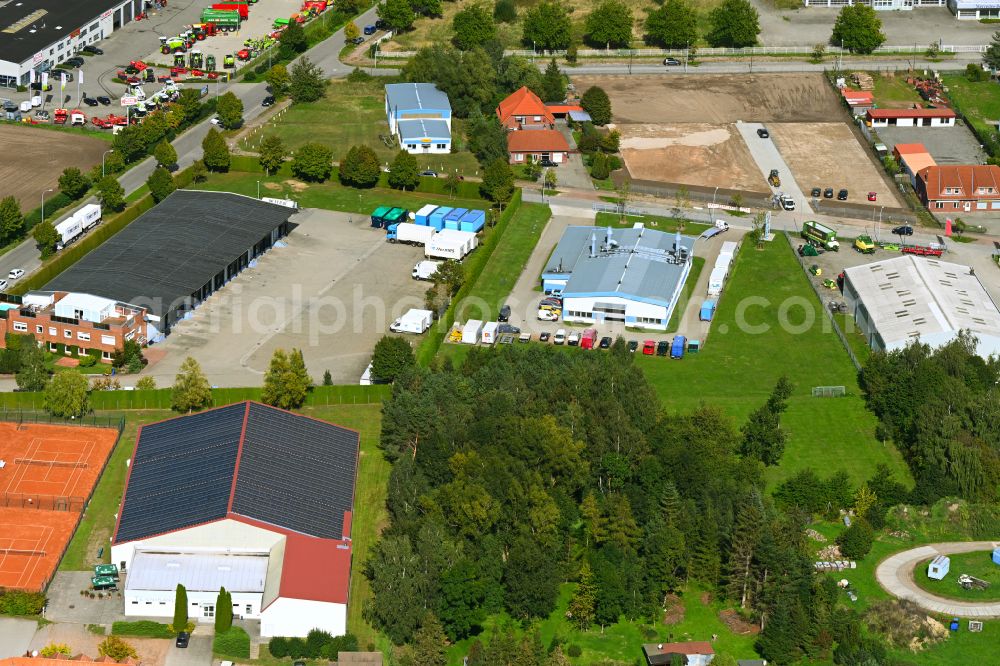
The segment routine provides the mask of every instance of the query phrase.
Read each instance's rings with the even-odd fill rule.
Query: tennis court
[[[55,570],[75,529],[85,505],[118,438],[118,429],[76,426],[51,425],[0,421],[0,586],[34,591],[44,589]]]

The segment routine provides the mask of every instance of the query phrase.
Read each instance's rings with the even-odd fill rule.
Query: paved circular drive
[[[914,570],[917,565],[938,555],[947,555],[980,551],[990,551],[994,548],[1000,546],[1000,542],[986,541],[930,544],[901,552],[884,559],[877,567],[875,574],[878,583],[887,591],[895,596],[913,601],[926,610],[947,615],[977,618],[1000,617],[1000,602],[985,602],[962,601],[945,598],[930,593],[917,586],[914,580]],[[959,572],[952,572],[957,576]]]

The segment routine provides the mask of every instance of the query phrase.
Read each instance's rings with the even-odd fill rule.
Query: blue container
[[[415,224],[423,226],[430,226],[429,220],[431,216],[438,208],[430,205],[429,205],[422,208],[415,214],[415,218],[414,220]]]
[[[480,210],[469,210],[461,219],[459,223],[459,230],[477,233],[485,226],[485,212]]]
[[[461,219],[468,211],[468,209],[460,208],[454,209],[444,217],[444,229],[458,230],[461,227],[459,223]]]
[[[444,206],[436,209],[429,217],[428,222],[429,226],[434,227],[437,231],[441,231],[444,227],[445,223],[444,221],[446,216],[450,214],[453,210],[453,208]]]

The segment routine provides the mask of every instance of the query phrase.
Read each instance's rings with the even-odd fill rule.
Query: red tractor
[[[250,59],[250,53],[248,49],[243,49],[238,51],[236,55],[239,60],[246,61]]]
[[[171,77],[177,77],[186,75],[188,71],[187,68],[181,67],[173,67],[170,71]]]
[[[91,118],[91,121],[94,126],[101,129],[107,129],[111,127],[112,123],[108,122],[106,119],[94,116],[96,117]]]
[[[58,108],[54,110],[53,117],[53,123],[61,125],[66,123],[69,115],[67,109],[63,108]]]

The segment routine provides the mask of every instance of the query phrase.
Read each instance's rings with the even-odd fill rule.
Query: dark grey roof
[[[415,119],[411,120],[399,120],[397,125],[399,133],[403,140],[428,138],[433,139],[450,139],[451,134],[448,125],[444,120],[428,119]]]
[[[120,4],[123,0],[21,0],[17,2],[0,3],[0,59],[20,64],[39,51],[68,36],[74,31],[85,27],[97,20],[106,11]],[[6,32],[17,28],[14,32]]]
[[[213,279],[213,277],[290,217],[290,209],[233,193],[179,190],[141,216],[46,285],[45,290],[83,292],[149,308],[152,314],[161,316]]]
[[[339,539],[345,535],[344,514],[352,510],[359,437],[355,431],[257,403],[245,402],[145,426],[140,430],[115,537],[116,544],[136,540],[220,519],[232,514],[317,537]]]
[[[396,84],[387,84],[385,88],[388,107],[396,112],[420,110],[451,111],[451,106],[447,94],[440,90],[432,83],[398,83]]]
[[[599,294],[638,298],[658,302],[669,302],[686,268],[683,264],[666,261],[667,255],[677,242],[678,235],[647,228],[614,229],[609,233],[615,247],[608,246],[608,229],[604,227],[574,226],[567,228],[549,259],[544,274],[570,274],[563,292],[564,297]],[[691,255],[695,239],[681,235],[680,243]],[[591,256],[592,243],[596,254]]]

